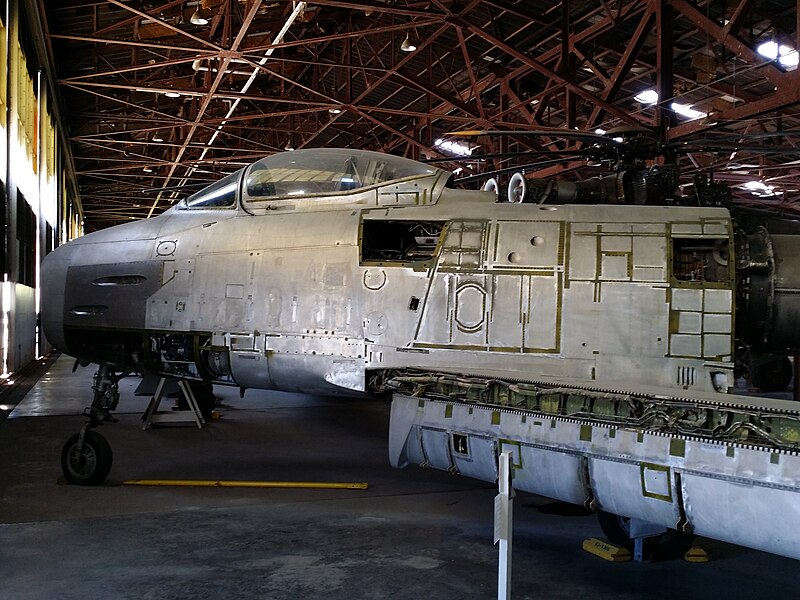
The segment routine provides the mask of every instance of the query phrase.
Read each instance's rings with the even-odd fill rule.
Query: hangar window
[[[46,223],[45,241],[45,245],[44,249],[45,255],[49,254],[54,248],[54,238],[53,240],[54,232],[53,227],[48,223]]]
[[[16,235],[18,243],[18,283],[31,287],[35,287],[36,273],[36,253],[37,219],[31,207],[21,192],[17,191],[17,230]]]
[[[364,220],[362,224],[361,239],[361,261],[365,262],[385,264],[401,264],[413,262],[430,260],[434,257],[445,223],[433,221]]]
[[[233,206],[236,201],[238,186],[242,170],[240,170],[222,179],[187,198],[186,203],[186,208],[194,209],[199,208],[223,208]]]
[[[692,282],[696,283],[715,282],[726,282],[730,280],[728,261],[728,239],[719,239],[672,238],[672,269],[674,279],[680,282]]]

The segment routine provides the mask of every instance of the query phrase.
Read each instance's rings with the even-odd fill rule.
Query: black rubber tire
[[[77,452],[77,445],[79,434],[72,435],[64,445],[61,454],[61,463],[63,474],[69,483],[87,486],[98,485],[106,479],[111,469],[113,458],[111,447],[105,438],[94,430],[88,430],[85,435],[83,445],[80,453]]]
[[[780,358],[766,362],[751,368],[751,384],[757,388],[764,392],[781,392],[786,390],[791,381],[793,373],[793,367],[792,363],[788,357],[780,357]]]
[[[660,557],[675,556],[682,555],[691,548],[695,538],[694,534],[680,532],[672,528],[663,533],[646,539],[644,547],[646,553]],[[632,550],[635,542],[629,535],[628,518],[604,511],[598,511],[597,515],[600,526],[608,540],[614,544]]]

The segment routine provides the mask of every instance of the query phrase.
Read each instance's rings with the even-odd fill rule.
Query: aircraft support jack
[[[205,422],[200,406],[192,388],[186,380],[179,380],[177,384],[178,388],[183,395],[188,406],[188,410],[158,411],[159,406],[165,394],[167,385],[170,380],[163,376],[159,381],[155,392],[142,418],[143,422],[143,430],[148,429],[151,425],[164,423],[183,424],[195,424],[201,430]]]
[[[641,563],[647,558],[645,554],[645,543],[647,539],[656,537],[668,531],[666,527],[638,519],[631,518],[629,523],[630,529],[630,536],[633,541],[633,557],[634,561]]]
[[[633,553],[633,560],[640,563],[658,558],[683,555],[691,546],[695,536],[691,533],[682,532],[640,519],[623,517],[600,510],[597,515],[601,527],[609,541],[618,546],[626,548]]]
[[[112,466],[113,456],[110,446],[105,438],[93,429],[105,422],[117,422],[111,413],[118,407],[119,393],[118,383],[127,373],[117,374],[106,365],[100,365],[94,377],[94,395],[92,404],[83,412],[89,419],[77,434],[70,437],[62,448],[61,459],[62,471],[68,482],[79,485],[97,485],[105,480]]]

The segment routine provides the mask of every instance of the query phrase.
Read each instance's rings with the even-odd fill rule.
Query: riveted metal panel
[[[702,313],[698,312],[682,311],[676,313],[678,324],[677,333],[688,334],[698,334],[702,333]]]
[[[733,295],[731,290],[723,289],[706,289],[704,292],[704,308],[706,312],[717,313],[732,313],[732,301]]]
[[[663,470],[659,473],[653,468],[644,472],[639,462],[621,459],[617,460],[608,460],[612,457],[592,457],[589,462],[592,490],[600,508],[604,511],[619,515],[632,516],[653,523],[674,528],[680,519],[678,507],[672,502],[673,495],[661,494],[670,490],[671,481],[666,481]],[[659,474],[654,480],[652,474]]]
[[[560,452],[525,445],[521,447],[522,468],[514,470],[514,486],[548,497],[581,505],[586,500],[586,491],[581,480],[582,460],[580,455]]]
[[[683,474],[682,481],[685,512],[697,535],[707,536],[737,544],[743,543],[752,548],[800,559],[800,540],[796,527],[800,520],[800,493],[745,482],[737,483],[693,472]]]
[[[422,446],[425,458],[425,462],[431,467],[443,470],[449,470],[453,465],[450,447],[450,437],[447,431],[436,430],[423,427],[421,432]]]
[[[706,333],[715,333],[730,334],[732,330],[732,316],[729,314],[705,314],[703,320],[703,331]]]
[[[467,438],[468,450],[468,456],[452,451],[452,458],[459,474],[485,481],[494,481],[497,477],[497,446],[494,439],[472,435]]]
[[[492,267],[510,268],[551,267],[558,264],[561,253],[561,232],[562,224],[557,222],[516,221],[510,222],[501,221],[495,224],[491,263]]]
[[[672,290],[671,306],[673,310],[686,311],[703,311],[703,289],[681,289],[677,288]]]
[[[527,292],[523,299],[525,303],[523,307],[524,329],[523,349],[528,352],[558,352],[560,347],[562,312],[561,308],[562,290],[560,275],[551,276],[527,276]]]
[[[490,308],[489,319],[489,345],[493,348],[504,348],[510,351],[519,351],[522,346],[522,330],[521,325],[523,321],[523,294],[522,290],[523,278],[515,275],[496,275],[491,278],[489,304]]]
[[[147,328],[154,329],[170,329],[186,331],[193,329],[192,316],[193,302],[191,296],[194,271],[194,259],[174,260],[164,261],[163,279],[164,283],[160,289],[150,297],[147,307]]]
[[[90,327],[108,327],[138,329],[145,329],[147,299],[161,286],[162,270],[162,260],[98,264],[70,267],[67,272],[67,280],[65,290],[63,322],[67,326]],[[118,278],[122,275],[130,276],[131,284],[108,285],[102,284],[112,276]]]

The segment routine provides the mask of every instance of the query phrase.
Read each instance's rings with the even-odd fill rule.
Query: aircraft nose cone
[[[63,326],[63,314],[67,271],[70,264],[70,258],[74,250],[70,245],[66,244],[57,248],[47,255],[42,263],[41,280],[41,324],[45,335],[49,343],[59,350],[66,351],[66,345]]]

